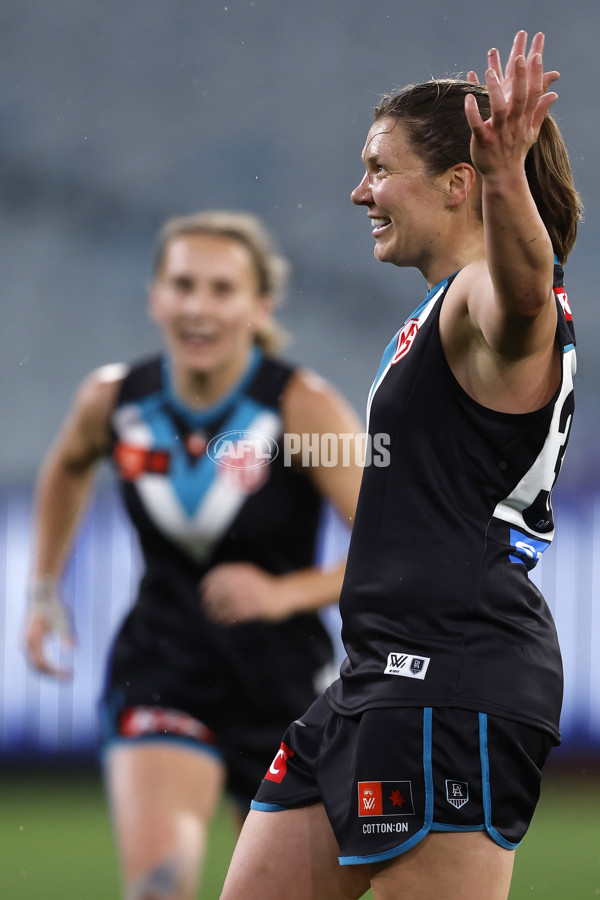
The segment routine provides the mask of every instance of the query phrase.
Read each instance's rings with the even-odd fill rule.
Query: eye
[[[174,277],[173,281],[173,285],[177,292],[184,294],[190,293],[193,289],[193,283],[192,279],[188,276],[183,275],[179,275]]]
[[[225,297],[231,295],[235,290],[235,285],[230,281],[224,279],[222,280],[218,280],[213,283],[213,291],[216,296],[221,297]]]

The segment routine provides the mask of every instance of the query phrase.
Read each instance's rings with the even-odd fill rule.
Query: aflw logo
[[[412,792],[412,785],[410,779],[402,781],[380,781],[358,782],[358,813],[359,817],[411,815],[415,813]]]
[[[384,674],[396,675],[406,677],[424,680],[430,660],[428,657],[416,656],[400,652],[390,652],[388,656],[387,663]]]

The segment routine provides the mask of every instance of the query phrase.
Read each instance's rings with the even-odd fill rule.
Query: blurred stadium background
[[[487,47],[498,46],[505,60],[515,30],[546,31],[548,66],[562,71],[554,113],[563,130],[587,213],[567,270],[567,284],[579,337],[578,411],[556,499],[557,539],[536,575],[555,614],[565,657],[566,687],[562,747],[555,753],[536,826],[519,854],[512,898],[574,899],[600,896],[600,827],[598,775],[600,756],[600,468],[598,464],[600,360],[596,289],[600,137],[595,84],[600,8],[586,0],[483,3],[472,0],[423,0],[417,5],[361,0],[169,0],[83,2],[28,0],[0,9],[0,226],[4,302],[0,346],[0,401],[4,424],[0,449],[0,585],[5,592],[0,612],[0,897],[4,900],[118,897],[116,866],[96,765],[96,702],[108,640],[130,601],[138,565],[136,548],[105,472],[63,585],[79,633],[72,682],[57,686],[27,671],[20,649],[28,559],[31,489],[36,469],[80,379],[97,364],[134,358],[157,348],[157,338],[145,314],[145,294],[155,234],[165,217],[207,207],[246,208],[262,216],[293,265],[292,285],[280,319],[293,336],[287,355],[324,373],[361,410],[382,348],[424,292],[421,276],[375,263],[364,212],[351,208],[349,193],[361,175],[360,152],[379,93],[406,82],[475,69],[483,75]],[[230,844],[224,810],[209,854],[216,874],[201,896],[214,899]],[[336,553],[345,537],[333,526],[324,537],[323,553]]]

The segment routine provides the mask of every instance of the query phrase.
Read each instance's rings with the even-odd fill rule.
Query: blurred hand
[[[29,609],[25,634],[25,647],[28,660],[38,671],[61,679],[70,677],[72,673],[70,669],[54,664],[49,658],[46,647],[49,636],[57,634],[63,647],[72,650],[75,645],[75,640],[68,612],[61,601],[54,582],[48,579],[40,579],[32,584],[29,593]]]
[[[229,626],[256,619],[275,621],[285,618],[286,612],[282,605],[282,598],[277,586],[278,578],[252,564],[239,562],[222,564],[213,569],[200,581],[199,590],[202,605],[207,616],[213,621],[221,625]]]

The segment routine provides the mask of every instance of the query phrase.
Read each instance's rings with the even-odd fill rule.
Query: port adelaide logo
[[[383,674],[393,675],[424,680],[426,675],[430,660],[428,657],[418,656],[397,651],[388,653],[387,664]]]
[[[457,809],[459,809],[467,803],[469,799],[469,789],[468,782],[446,779],[446,800]]]

